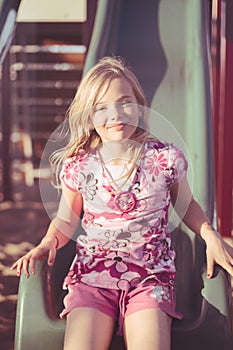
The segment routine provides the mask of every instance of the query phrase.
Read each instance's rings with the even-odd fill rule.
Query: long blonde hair
[[[66,158],[77,155],[80,149],[83,149],[87,152],[96,147],[101,143],[100,137],[92,127],[91,115],[91,111],[96,104],[98,97],[106,90],[103,90],[106,83],[117,77],[122,77],[126,79],[131,86],[139,106],[146,106],[146,99],[142,88],[138,80],[135,75],[129,67],[127,67],[123,59],[119,57],[103,57],[96,65],[91,68],[81,82],[77,90],[74,98],[67,112],[66,118],[68,118],[70,135],[69,141],[66,146],[53,153],[50,159],[52,168],[55,168],[55,173],[58,174],[60,170],[61,165]],[[148,134],[148,130],[147,117],[144,115],[142,107],[142,114],[139,121],[139,124],[131,138],[139,144],[142,145]],[[135,159],[137,156],[137,151],[135,151]]]

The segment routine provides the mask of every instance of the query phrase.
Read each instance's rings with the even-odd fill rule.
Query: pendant
[[[125,191],[126,192],[122,192],[116,195],[114,200],[117,207],[120,212],[126,213],[132,211],[134,208],[135,210],[136,202],[136,197],[134,193]]]

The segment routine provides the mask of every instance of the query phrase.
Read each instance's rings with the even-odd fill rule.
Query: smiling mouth
[[[125,124],[121,123],[117,124],[112,124],[107,126],[107,129],[114,129],[112,128],[116,129],[119,129],[120,130],[124,128],[125,126]]]

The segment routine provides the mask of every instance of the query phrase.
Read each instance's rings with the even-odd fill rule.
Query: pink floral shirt
[[[72,191],[80,191],[83,197],[83,212],[82,225],[85,232],[77,237],[77,253],[64,284],[66,288],[70,284],[75,284],[80,281],[89,285],[105,288],[128,290],[147,280],[152,278],[166,285],[173,285],[175,276],[175,267],[174,263],[175,253],[171,246],[171,238],[168,229],[168,210],[170,202],[170,185],[183,177],[187,169],[187,162],[181,150],[171,144],[155,141],[150,139],[145,142],[143,151],[125,195],[132,193],[135,201],[129,211],[120,210],[116,200],[118,192],[111,183],[97,151],[93,150],[88,153],[81,151],[79,155],[66,160],[61,173],[61,179]]]

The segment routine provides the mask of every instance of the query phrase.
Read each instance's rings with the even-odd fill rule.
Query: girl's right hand
[[[23,270],[24,273],[26,278],[30,278],[30,273],[34,276],[36,272],[36,261],[42,259],[46,257],[48,257],[47,261],[49,266],[52,266],[54,263],[56,255],[57,240],[54,236],[52,237],[47,237],[42,240],[40,244],[31,250],[26,254],[17,260],[11,267],[12,270],[16,269],[17,275],[18,276],[22,275],[21,274]],[[30,271],[29,273],[29,266],[30,267]]]

